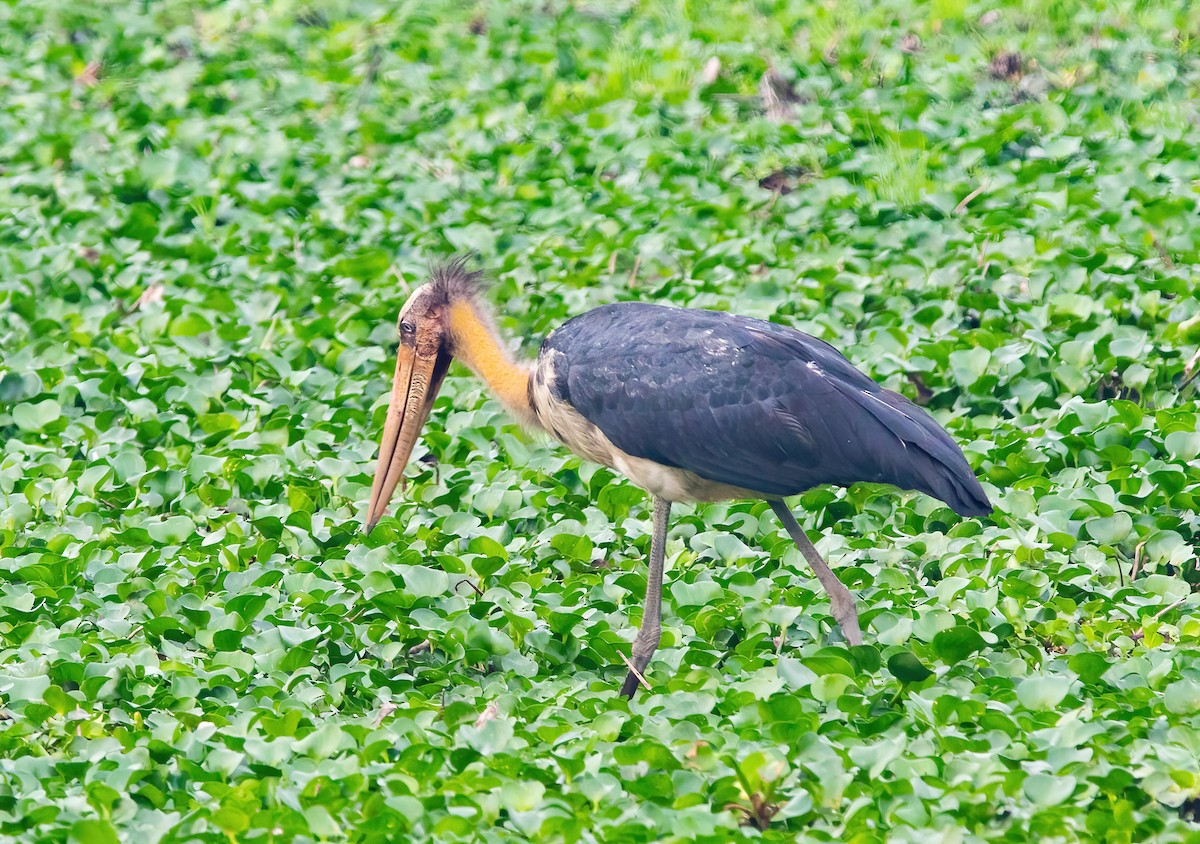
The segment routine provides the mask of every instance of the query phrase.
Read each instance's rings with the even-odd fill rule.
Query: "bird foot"
[[[652,689],[650,685],[636,666],[622,652],[621,657],[626,664],[629,670],[625,679],[621,687],[620,694],[632,700],[639,684],[648,690]]]
[[[856,622],[851,625],[846,625],[839,621],[839,626],[848,643],[852,646],[863,645],[863,639],[861,631]]]
[[[851,603],[848,607],[831,606],[831,613],[848,643],[853,646],[861,645],[863,641],[862,635],[855,606]]]

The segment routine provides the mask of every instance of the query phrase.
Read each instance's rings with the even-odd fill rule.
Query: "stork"
[[[385,513],[453,357],[457,357],[491,388],[502,404],[524,427],[549,433],[581,457],[620,472],[653,496],[653,527],[644,608],[621,693],[632,698],[661,639],[661,594],[669,515],[673,503],[748,498],[766,499],[830,596],[830,612],[848,643],[862,644],[855,599],[822,558],[783,499],[822,484],[848,486],[858,481],[881,482],[935,496],[963,516],[986,516],[993,508],[956,442],[928,413],[860,372],[830,344],[791,328],[730,313],[629,302],[600,306],[570,320],[547,336],[533,365],[516,362],[497,333],[483,295],[482,276],[460,259],[432,269],[429,281],[414,291],[400,312],[398,357],[365,524],[368,534]]]

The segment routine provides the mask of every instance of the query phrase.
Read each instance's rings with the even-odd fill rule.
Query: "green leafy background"
[[[821,841],[1198,841],[1200,808],[1200,625],[1196,547],[1200,521],[1196,387],[1200,250],[1200,9],[1186,2],[674,0],[460,4],[397,2],[11,2],[0,4],[0,835],[15,841]],[[792,325],[830,341],[879,381],[922,402],[958,439],[998,507],[992,519],[963,521],[931,498],[874,486],[810,491],[796,502],[821,550],[860,597],[867,645],[848,649],[830,621],[826,597],[763,502],[677,507],[669,544],[663,646],[632,705],[615,695],[642,598],[649,525],[644,493],[514,426],[479,384],[456,366],[436,407],[404,500],[368,540],[359,531],[385,407],[398,308],[432,260],[470,251],[493,278],[500,324],[529,356],[550,328],[592,305],[628,298],[727,309]]]

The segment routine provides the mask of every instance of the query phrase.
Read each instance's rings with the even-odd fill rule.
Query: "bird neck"
[[[455,353],[478,377],[484,381],[505,406],[522,424],[535,425],[536,421],[529,395],[530,368],[514,361],[489,319],[482,314],[475,303],[465,300],[451,302],[449,309],[449,326]]]

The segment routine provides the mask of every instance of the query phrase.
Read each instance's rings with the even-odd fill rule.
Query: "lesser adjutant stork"
[[[850,645],[862,642],[854,598],[826,564],[783,500],[819,484],[847,486],[859,481],[882,482],[932,495],[965,517],[990,514],[990,503],[956,442],[930,415],[897,393],[884,389],[825,342],[788,327],[728,313],[639,303],[606,304],[572,319],[547,336],[533,365],[516,362],[497,333],[482,294],[481,277],[461,259],[433,270],[429,281],[413,292],[398,316],[399,353],[365,526],[368,533],[384,514],[451,361],[456,356],[489,386],[510,413],[527,428],[548,432],[581,457],[617,470],[653,495],[653,528],[644,611],[622,693],[631,697],[660,641],[662,578],[669,514],[673,502],[765,498],[813,569],[830,599],[831,613]]]

